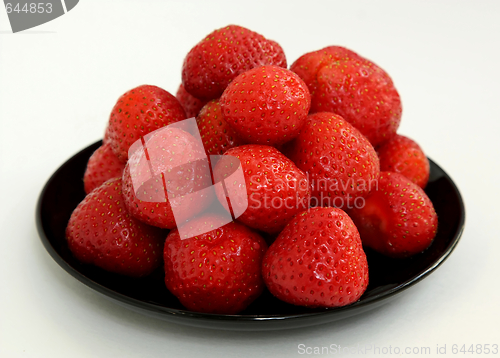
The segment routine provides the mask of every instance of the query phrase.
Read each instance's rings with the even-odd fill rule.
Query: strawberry
[[[220,104],[218,100],[212,100],[205,105],[199,113],[197,118],[197,122],[202,141],[208,155],[221,155],[230,148],[236,147],[245,144],[238,136],[232,127],[228,125],[222,113]]]
[[[149,133],[166,125],[186,119],[184,110],[176,98],[166,91],[156,86],[142,85],[127,92],[119,98],[111,113],[107,129],[105,133],[104,142],[109,142],[118,158],[123,161],[127,161],[129,147],[137,140]]]
[[[70,250],[77,259],[83,263],[95,265],[109,271],[129,276],[138,277],[148,275],[161,264],[161,249],[166,235],[163,230],[146,225],[133,218],[127,211],[124,205],[122,195],[122,183],[121,178],[115,178],[107,181],[87,195],[83,201],[73,211],[66,229],[66,236]]]
[[[394,138],[386,142],[377,150],[379,157],[381,171],[388,171],[400,173],[408,178],[413,182],[423,188],[426,186],[429,178],[430,170],[430,165],[428,160],[420,146],[414,141],[404,136],[396,135]]]
[[[298,59],[290,66],[290,70],[298,74],[304,81],[308,87],[312,96],[316,93],[319,85],[317,76],[318,72],[321,68],[330,64],[331,63],[343,58],[348,59],[353,58],[358,59],[361,57],[354,52],[342,47],[336,46],[331,46],[323,49],[305,54]]]
[[[367,198],[364,204],[353,208],[349,213],[359,230],[363,244],[387,256],[395,258],[404,258],[422,252],[431,244],[436,234],[438,222],[437,216],[432,203],[423,190],[409,179],[398,173],[382,172],[379,179],[377,190],[373,190]]]
[[[359,234],[353,222],[345,212],[336,208],[322,208],[318,207],[310,209],[299,214],[288,224],[268,250],[265,255],[263,262],[263,275],[266,285],[271,293],[280,300],[296,305],[311,307],[336,307],[348,305],[358,300],[367,288],[368,282],[368,266],[366,256],[363,250]]]
[[[283,151],[298,167],[307,173],[312,187],[312,206],[333,206],[341,208],[352,206],[358,197],[366,196],[370,190],[373,183],[379,176],[379,160],[373,147],[360,132],[341,117],[332,113],[322,112],[308,116],[306,123],[298,137],[284,146]]]
[[[292,64],[291,70],[297,73],[307,84],[311,93],[311,113],[327,111],[338,114],[359,130],[375,147],[395,135],[401,119],[402,108],[400,97],[389,75],[382,69],[372,62],[345,48],[334,46],[317,51],[305,54]]]
[[[299,76],[289,70],[274,66],[261,66],[243,73],[234,79],[224,92],[220,100],[225,118],[242,139],[250,143],[272,145],[280,145],[296,137],[305,122],[310,106],[310,95],[306,85]]]
[[[182,106],[186,114],[186,118],[196,117],[201,109],[207,102],[206,100],[201,100],[193,96],[187,92],[181,83],[176,94],[177,99]]]
[[[227,156],[238,158],[241,164],[244,178],[236,178],[226,182],[226,188],[234,216],[241,222],[249,227],[269,233],[276,233],[282,230],[291,218],[297,213],[308,208],[310,193],[309,183],[306,174],[291,161],[275,148],[262,145],[245,145],[228,150],[217,164],[214,171],[214,178],[216,183],[221,181],[233,172],[233,168],[227,165],[228,160],[224,160]],[[227,201],[223,191],[219,187],[216,191],[219,201],[224,205]]]
[[[106,181],[110,179],[123,176],[122,175],[125,164],[116,157],[109,143],[105,143],[96,150],[89,159],[83,179],[85,192],[87,194],[91,192],[94,189],[100,186]]]
[[[130,158],[123,172],[123,190],[124,202],[131,215],[148,224],[162,228],[173,229],[179,224],[200,213],[208,207],[214,199],[213,191],[201,191],[212,184],[209,163],[201,143],[188,133],[178,128],[164,128],[145,137],[146,151],[141,146]]]
[[[208,35],[193,48],[189,52],[184,61],[182,71],[182,82],[186,90],[195,97],[201,99],[214,99],[219,97],[230,82],[239,74],[258,66],[267,65],[274,65],[286,68],[287,64],[285,55],[282,49],[276,42],[269,40],[254,32],[240,26],[231,25],[214,31]]]
[[[181,238],[177,229],[170,232],[164,245],[165,283],[167,287],[180,301],[189,310],[200,312],[227,314],[235,314],[243,310],[260,295],[264,287],[261,271],[262,259],[267,248],[266,243],[258,234],[241,224],[234,222],[221,226],[223,219],[215,215],[205,215],[189,223],[190,227],[205,228],[206,233],[185,239]]]

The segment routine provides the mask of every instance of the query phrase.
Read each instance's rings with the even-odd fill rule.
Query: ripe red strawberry
[[[408,178],[416,184],[423,188],[426,186],[429,178],[430,170],[430,165],[428,160],[420,146],[414,141],[404,136],[396,135],[395,137],[382,145],[377,151],[379,156],[381,171],[388,171],[400,173]]]
[[[309,182],[305,173],[280,152],[276,148],[262,145],[245,145],[228,150],[217,164],[214,171],[214,179],[216,183],[221,181],[234,172],[233,168],[227,166],[224,157],[231,156],[238,158],[242,167],[244,178],[237,178],[226,181],[226,188],[232,209],[237,220],[250,227],[269,233],[275,233],[280,232],[294,215],[308,207],[310,196]],[[227,202],[226,195],[220,190],[216,190],[218,199],[223,204]],[[248,206],[245,211],[246,202]]]
[[[109,180],[86,196],[73,212],[66,229],[66,236],[70,250],[77,259],[83,263],[92,264],[109,271],[129,276],[138,277],[148,275],[161,264],[161,252],[165,234],[163,230],[146,225],[133,218],[127,211],[123,203],[121,178],[115,178]]]
[[[279,145],[291,140],[297,136],[304,123],[310,108],[310,95],[306,85],[299,76],[289,70],[274,66],[262,66],[243,73],[234,79],[224,92],[220,100],[225,118],[242,139],[250,143],[273,145]]]
[[[332,113],[323,112],[308,116],[306,123],[298,137],[284,146],[283,151],[298,167],[307,173],[312,187],[312,205],[331,206],[342,208],[353,205],[357,198],[366,196],[370,190],[373,183],[379,176],[379,161],[375,150],[365,137],[355,128],[339,116]]]
[[[321,68],[341,59],[350,59],[352,58],[357,59],[361,58],[356,53],[345,48],[337,46],[330,46],[323,49],[305,54],[298,59],[290,66],[290,70],[298,74],[304,81],[308,87],[312,97],[316,92],[319,84],[317,76],[318,72]]]
[[[238,136],[232,127],[228,125],[222,113],[220,104],[218,100],[212,100],[205,105],[199,113],[197,118],[197,122],[203,144],[208,155],[221,155],[230,148],[236,147],[245,144]]]
[[[118,158],[123,161],[127,161],[129,147],[137,140],[149,133],[166,125],[186,119],[184,110],[176,98],[166,91],[156,86],[142,85],[127,92],[119,98],[111,113],[107,129],[106,129],[104,141],[109,142]]]
[[[88,194],[94,189],[102,185],[106,181],[113,178],[121,177],[125,166],[125,163],[119,160],[114,153],[109,143],[105,143],[96,150],[89,159],[83,179],[85,192]]]
[[[173,229],[179,224],[197,215],[207,208],[214,199],[213,191],[201,191],[212,185],[209,163],[202,145],[191,135],[177,128],[165,128],[146,137],[146,151],[141,147],[130,158],[123,172],[123,192],[124,202],[131,215],[148,224],[162,228]],[[172,207],[176,208],[175,216]]]
[[[368,282],[368,266],[366,256],[363,250],[359,234],[354,224],[347,214],[338,208],[312,208],[297,215],[286,227],[266,252],[263,263],[263,275],[266,285],[271,293],[281,300],[296,305],[312,307],[336,307],[348,305],[358,300],[367,288]]]
[[[180,238],[177,228],[169,233],[164,248],[165,274],[165,283],[167,287],[180,301],[189,310],[200,312],[227,314],[236,314],[244,309],[260,295],[264,287],[261,271],[262,259],[267,248],[265,241],[256,233],[239,223],[232,222],[221,227],[220,223],[223,219],[213,215],[205,215],[188,224],[193,227],[206,227],[206,233],[185,239]]]
[[[264,65],[274,65],[286,68],[287,64],[285,55],[282,49],[276,42],[269,40],[254,32],[240,26],[231,25],[214,31],[208,35],[193,48],[187,55],[184,61],[182,71],[182,82],[186,90],[195,97],[202,99],[212,99],[220,97],[223,91],[232,80],[241,73],[256,67]]]
[[[186,118],[196,117],[201,109],[207,102],[206,100],[201,100],[193,96],[187,92],[181,83],[176,94],[177,99],[184,109],[186,114]]]
[[[382,172],[379,179],[378,190],[373,190],[367,198],[364,205],[350,210],[349,214],[358,228],[364,245],[369,247],[385,255],[396,258],[402,258],[422,252],[431,244],[436,234],[438,222],[437,216],[432,203],[423,190],[409,179],[398,173]]]
[[[311,113],[327,111],[339,114],[365,135],[374,146],[378,145],[394,136],[401,120],[402,107],[400,98],[392,80],[386,72],[372,62],[347,49],[335,46],[331,46],[318,51],[308,53],[299,58],[291,67],[307,84],[311,93]]]

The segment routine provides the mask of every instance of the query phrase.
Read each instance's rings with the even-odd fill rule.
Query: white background
[[[12,34],[4,9],[0,11],[0,357],[221,357],[298,357],[298,345],[314,346],[372,344],[382,347],[413,347],[445,345],[450,356],[452,344],[500,344],[499,229],[500,70],[500,1],[263,1],[112,1],[82,0],[73,10],[58,19],[22,33]],[[228,332],[199,329],[177,325],[136,314],[103,298],[68,275],[48,256],[37,235],[34,218],[35,203],[44,183],[59,165],[79,150],[100,139],[113,104],[124,91],[141,84],[155,84],[175,94],[180,78],[181,63],[188,50],[212,30],[232,23],[242,25],[282,44],[290,64],[302,54],[330,45],[344,45],[382,66],[392,77],[402,97],[404,110],[400,132],[417,140],[426,152],[454,178],[464,197],[467,211],[466,230],[455,252],[437,271],[389,306],[350,319],[311,328],[274,332]]]

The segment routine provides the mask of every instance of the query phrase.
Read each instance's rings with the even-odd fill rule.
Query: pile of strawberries
[[[274,296],[288,303],[310,307],[340,307],[357,301],[366,290],[369,280],[369,269],[363,245],[391,258],[404,259],[425,250],[435,237],[438,223],[433,205],[423,190],[429,178],[429,163],[421,148],[413,140],[397,134],[402,112],[400,97],[389,75],[376,64],[343,47],[332,46],[303,55],[287,69],[287,59],[279,44],[245,28],[232,25],[213,32],[192,48],[184,60],[181,84],[175,97],[157,86],[143,85],[128,91],[119,98],[111,113],[102,146],[90,157],[84,179],[86,197],[73,212],[65,232],[69,247],[76,259],[122,275],[141,277],[164,265],[166,286],[188,310],[233,315],[243,310],[267,288]],[[216,158],[210,155],[222,156],[212,162],[208,184],[219,182],[230,175],[225,157],[238,158],[244,177],[212,195],[202,195],[185,210],[174,215],[173,208],[189,188],[197,191],[190,178],[204,177],[191,170],[182,168],[184,194],[176,196],[164,188],[171,169],[200,157]],[[142,169],[150,174],[151,180],[143,182],[139,191],[134,185],[139,164],[135,154],[129,156],[131,146],[141,142],[149,148],[141,153],[152,163]],[[195,116],[203,148],[190,133],[174,128],[156,137],[148,136],[157,130]],[[215,202],[225,206],[235,220],[229,222],[211,210]],[[249,203],[237,214],[239,202]]]

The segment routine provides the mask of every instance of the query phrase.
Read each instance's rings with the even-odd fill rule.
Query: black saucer
[[[290,305],[276,299],[267,291],[242,313],[238,315],[220,315],[197,313],[185,310],[179,302],[166,288],[163,281],[163,271],[159,269],[149,277],[141,279],[133,279],[106,272],[98,268],[81,264],[73,257],[67,246],[64,234],[67,223],[73,210],[85,196],[82,180],[88,158],[101,145],[100,141],[84,149],[64,163],[47,182],[39,198],[36,210],[36,221],[39,234],[45,247],[54,260],[66,271],[81,282],[117,303],[139,312],[173,322],[201,327],[234,330],[270,330],[302,327],[330,322],[365,312],[389,302],[410,287],[419,282],[436,269],[451,253],[457,244],[463,231],[465,219],[465,210],[461,195],[451,178],[436,164],[432,161],[430,179],[426,191],[433,203],[439,218],[438,233],[431,247],[421,254],[405,260],[395,260],[389,259],[369,250],[366,251],[369,265],[370,282],[366,292],[359,301],[349,306],[333,309],[309,309]]]

